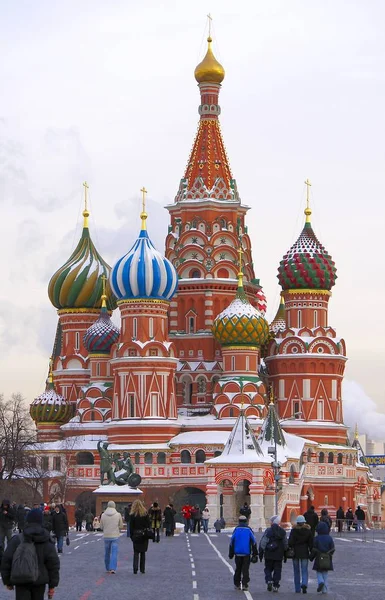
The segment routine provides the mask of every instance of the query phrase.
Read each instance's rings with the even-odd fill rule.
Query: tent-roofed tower
[[[198,111],[200,116],[197,132],[190,155],[173,204],[168,206],[171,220],[166,241],[166,256],[177,269],[179,280],[178,292],[171,303],[169,331],[171,339],[175,342],[180,363],[177,379],[177,390],[178,404],[193,405],[211,403],[214,385],[221,371],[221,352],[211,333],[214,317],[228,306],[237,288],[237,250],[241,242],[243,253],[244,290],[248,300],[264,314],[266,310],[266,300],[255,275],[250,242],[245,217],[249,207],[241,203],[235,178],[232,173],[220,127],[219,118],[221,111],[219,104],[219,94],[225,75],[224,69],[213,54],[211,34],[208,36],[206,55],[195,70],[201,101]]]

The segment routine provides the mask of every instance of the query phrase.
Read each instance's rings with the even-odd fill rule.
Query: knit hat
[[[27,524],[28,523],[35,523],[41,525],[42,525],[43,519],[43,515],[41,509],[33,509],[31,510],[30,510],[26,517]]]
[[[299,515],[296,520],[297,525],[298,524],[302,524],[306,522],[305,517],[303,515]]]
[[[109,507],[107,508],[116,508],[116,505],[114,501],[109,501],[107,506]]]
[[[280,523],[280,517],[278,515],[274,515],[270,518],[270,522],[273,524],[275,524],[279,525]]]
[[[245,522],[247,521],[247,517],[243,515],[239,516],[239,521],[241,522]]]

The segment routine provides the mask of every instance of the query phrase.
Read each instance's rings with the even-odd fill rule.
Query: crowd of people
[[[264,561],[264,576],[268,591],[279,592],[283,563],[292,558],[294,587],[296,593],[308,593],[308,561],[314,561],[313,568],[316,572],[318,584],[317,591],[324,594],[328,592],[328,573],[333,570],[332,556],[335,550],[333,539],[330,534],[333,523],[327,509],[322,509],[319,517],[313,505],[303,515],[299,515],[289,534],[281,526],[279,516],[274,514],[258,545],[250,525],[251,509],[246,502],[239,508],[239,521],[231,536],[228,558],[235,559],[234,585],[236,589],[248,590],[250,578],[250,564]],[[58,557],[63,551],[64,539],[69,544],[69,525],[66,510],[63,505],[34,504],[32,508],[25,505],[12,504],[4,499],[0,507],[0,549],[1,575],[4,585],[11,590],[16,587],[16,600],[43,600],[45,590],[48,585],[48,597],[52,599],[59,580],[60,561]],[[163,510],[155,500],[147,511],[142,501],[136,500],[125,507],[124,516],[127,532],[133,543],[133,573],[146,574],[146,553],[150,542],[159,543],[162,529],[167,537],[173,537],[176,526],[176,511],[170,502]],[[106,572],[113,575],[117,572],[119,543],[124,526],[123,518],[114,501],[109,501],[105,510],[100,516],[94,516],[91,510],[78,506],[75,512],[75,527],[77,532],[82,531],[84,521],[86,531],[102,530],[104,539],[104,560]],[[193,505],[186,503],[181,510],[185,533],[208,533],[211,513],[207,505],[203,510],[198,504]],[[351,507],[345,512],[340,506],[336,513],[336,530],[340,532],[345,527],[349,531],[353,528],[361,531],[365,526],[365,513],[359,505],[353,514]],[[226,524],[222,516],[212,524],[219,534]]]

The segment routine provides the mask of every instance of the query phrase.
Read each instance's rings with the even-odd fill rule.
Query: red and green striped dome
[[[100,309],[103,289],[103,279],[105,276],[107,283],[106,290],[108,310],[113,310],[116,306],[116,301],[108,284],[111,268],[103,259],[96,249],[91,239],[88,226],[85,226],[78,244],[73,253],[63,266],[59,268],[50,280],[48,292],[51,303],[58,309]]]
[[[52,383],[48,383],[46,391],[35,399],[30,406],[30,414],[35,423],[42,423],[46,422],[53,423],[67,423],[74,415],[74,406],[62,396],[56,392]]]
[[[337,277],[335,263],[324,247],[318,240],[311,226],[311,222],[306,222],[304,227],[298,239],[283,258],[278,269],[278,276],[279,282],[283,290],[298,289],[310,289],[329,290],[334,286]]]

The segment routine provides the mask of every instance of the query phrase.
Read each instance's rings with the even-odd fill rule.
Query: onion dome
[[[299,237],[281,261],[278,270],[278,276],[279,282],[283,290],[309,289],[330,290],[334,286],[337,277],[335,264],[331,257],[317,238],[312,228],[310,220],[311,212],[309,202],[305,210],[306,220],[305,225]],[[311,184],[307,182],[308,187]]]
[[[198,65],[195,69],[194,75],[196,80],[199,84],[202,83],[213,83],[220,84],[223,80],[225,76],[225,71],[223,67],[216,59],[213,53],[211,46],[212,42],[212,38],[210,36],[207,38],[208,46],[207,52],[203,60]]]
[[[129,252],[117,261],[112,270],[110,281],[112,290],[118,300],[139,299],[156,299],[170,301],[176,291],[178,282],[177,271],[169,260],[156,250],[149,237],[146,228],[147,213],[143,210],[141,214],[142,226],[139,236]]]
[[[212,332],[217,341],[223,346],[231,345],[240,346],[261,346],[269,339],[269,327],[267,322],[258,309],[252,306],[247,298],[243,288],[243,275],[241,271],[238,275],[238,289],[235,297],[228,307],[219,314],[214,321]]]
[[[119,328],[114,325],[107,310],[107,296],[103,292],[102,299],[102,306],[99,318],[88,328],[83,337],[84,345],[90,354],[104,354],[109,355],[112,345],[118,340],[120,333]]]
[[[73,416],[74,410],[74,406],[61,395],[56,392],[53,382],[52,369],[52,360],[50,364],[49,374],[47,380],[46,390],[31,403],[30,408],[30,414],[35,423],[44,423],[48,422],[53,423],[67,423]]]
[[[280,304],[277,312],[274,318],[269,327],[271,332],[276,334],[286,329],[285,309],[285,305],[283,297],[281,296]]]
[[[86,198],[86,206],[83,212],[84,222],[82,234],[78,244],[74,251],[64,265],[57,270],[50,280],[48,292],[51,303],[58,309],[99,309],[101,305],[101,298],[103,287],[103,277],[109,278],[111,268],[103,259],[95,248],[90,236],[88,224],[89,211],[87,209],[87,195]],[[116,302],[108,285],[106,292],[108,309],[113,310],[116,306]],[[87,188],[84,183],[86,192]]]

